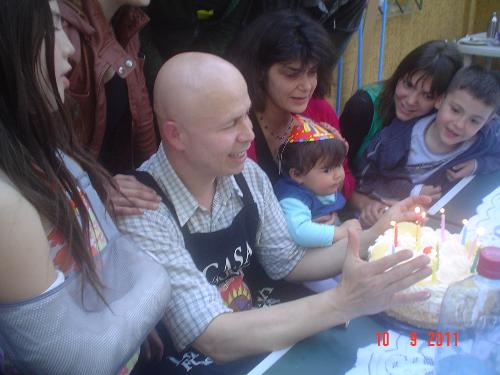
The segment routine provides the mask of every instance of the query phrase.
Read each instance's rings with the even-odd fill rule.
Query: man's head
[[[452,149],[475,136],[478,131],[486,124],[500,107],[500,86],[498,81],[493,74],[478,66],[469,66],[458,71],[452,80],[444,98],[436,103],[436,107],[438,111],[435,122],[437,127],[439,140],[445,148]]]
[[[158,74],[154,90],[154,107],[158,120],[161,137],[169,159],[185,173],[193,173],[211,178],[238,173],[242,170],[247,151],[254,136],[248,114],[250,107],[250,101],[245,81],[237,69],[228,62],[216,56],[203,53],[184,53],[175,56],[165,63]]]

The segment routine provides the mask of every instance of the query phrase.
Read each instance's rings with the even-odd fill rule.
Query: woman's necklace
[[[272,128],[265,123],[262,115],[259,116],[259,121],[262,125],[265,130],[275,139],[281,142],[286,139],[290,132],[292,127],[293,122],[293,118],[291,115],[289,120],[285,131],[281,133],[278,134],[273,131]]]

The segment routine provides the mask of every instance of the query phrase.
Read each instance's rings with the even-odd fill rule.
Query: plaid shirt
[[[169,274],[172,287],[171,301],[165,315],[165,320],[177,349],[183,349],[201,335],[213,319],[220,314],[232,311],[224,303],[216,286],[209,284],[202,272],[198,270],[185,246],[181,231],[168,208],[162,203],[157,210],[148,210],[142,215],[120,217],[119,228],[131,237],[141,248],[165,266]],[[187,224],[191,233],[205,233],[227,228],[243,206],[242,193],[232,175],[218,178],[211,211],[200,206],[197,201],[180,180],[168,160],[161,145],[156,154],[143,164],[139,169],[149,172],[154,178],[173,204],[181,225]],[[258,259],[270,277],[274,279],[285,278],[302,258],[306,251],[294,243],[288,233],[285,221],[269,180],[263,171],[252,160],[246,160],[243,173],[257,205],[260,219],[256,242],[256,251]]]

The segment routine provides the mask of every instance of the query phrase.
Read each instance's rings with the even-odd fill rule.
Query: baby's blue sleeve
[[[314,223],[312,220],[311,211],[304,203],[297,199],[293,198],[284,198],[279,202],[284,214],[287,224],[289,233],[295,242],[301,246],[306,247],[324,247],[332,244],[335,230],[335,225]]]

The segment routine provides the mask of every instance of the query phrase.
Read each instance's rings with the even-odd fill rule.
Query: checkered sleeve
[[[216,287],[208,283],[203,273],[198,270],[185,246],[182,234],[175,220],[166,206],[162,203],[156,211],[147,210],[143,215],[120,217],[119,226],[122,231],[129,236],[146,252],[165,267],[170,277],[172,295],[164,318],[174,343],[179,350],[183,349],[203,333],[212,320],[220,314],[232,311],[224,303]]]
[[[274,279],[281,279],[286,277],[294,268],[303,257],[306,250],[295,243],[289,234],[284,216],[267,175],[253,162],[247,163],[244,170],[244,175],[258,207],[260,219],[259,227],[257,233],[257,255],[260,262],[270,277]]]

